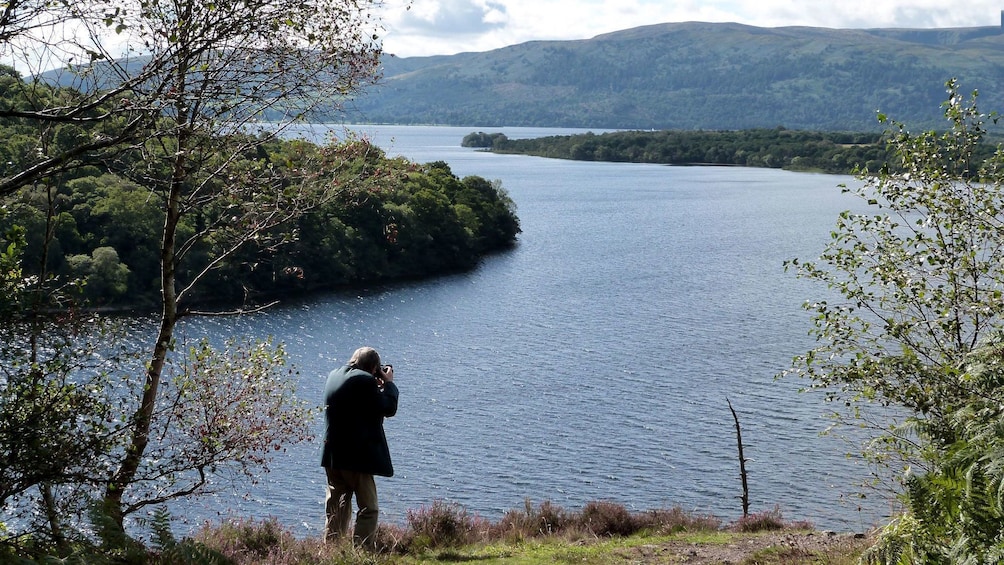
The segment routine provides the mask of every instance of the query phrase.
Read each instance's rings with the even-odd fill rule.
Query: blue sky
[[[385,0],[384,19],[384,47],[386,52],[401,56],[419,56],[488,50],[533,40],[586,39],[603,33],[656,23],[693,21],[716,22],[735,22],[763,27],[806,26],[837,28],[870,28],[883,27],[916,28],[998,26],[1004,2],[984,0],[953,2],[942,0],[580,0],[412,0],[410,9],[405,10],[406,0]]]

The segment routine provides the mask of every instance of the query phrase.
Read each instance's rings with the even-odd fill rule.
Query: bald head
[[[376,350],[371,347],[359,347],[353,354],[348,364],[353,367],[370,373],[374,375],[378,374],[381,362],[379,355]]]

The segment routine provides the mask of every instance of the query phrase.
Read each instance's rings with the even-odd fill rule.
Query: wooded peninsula
[[[445,162],[418,164],[402,158],[388,158],[381,149],[361,139],[321,146],[301,139],[278,139],[265,143],[244,143],[249,149],[239,154],[234,170],[274,170],[279,195],[298,182],[317,194],[315,205],[292,225],[275,226],[230,255],[219,251],[212,238],[193,238],[211,227],[238,230],[252,220],[255,203],[228,200],[225,181],[201,188],[219,197],[179,219],[182,240],[194,242],[176,269],[182,283],[202,275],[206,281],[191,296],[200,303],[248,304],[276,296],[426,277],[473,268],[484,254],[512,246],[520,230],[513,203],[499,183],[475,176],[459,179]],[[64,290],[66,305],[78,303],[104,307],[154,307],[159,294],[163,194],[145,187],[137,175],[154,156],[170,153],[171,147],[151,144],[141,150],[117,153],[114,158],[96,159],[53,176],[51,183],[39,183],[0,200],[0,251],[23,236],[25,275],[56,277],[69,282]],[[38,144],[38,129],[26,120],[11,118],[0,120],[0,175],[30,168],[38,157],[28,149]],[[60,123],[45,135],[50,152],[105,135],[99,122],[92,126]],[[7,108],[27,105],[24,93],[50,89],[41,84],[27,85],[10,69],[0,76],[0,99]],[[240,144],[240,139],[218,139],[218,146]],[[55,87],[46,96],[66,96],[65,89]]]
[[[885,165],[896,167],[896,161],[887,145],[888,134],[861,132],[829,132],[792,130],[778,127],[771,129],[757,129],[730,131],[636,130],[552,136],[529,139],[510,139],[502,133],[473,132],[462,139],[462,146],[484,148],[497,153],[521,154],[573,160],[645,163],[676,165],[725,165],[776,168],[798,171],[849,174],[865,170],[875,172]],[[985,144],[978,147],[981,158],[989,157],[994,151],[994,145]]]

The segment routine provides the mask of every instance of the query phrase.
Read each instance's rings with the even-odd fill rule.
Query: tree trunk
[[[51,484],[47,482],[43,482],[39,487],[47,521],[49,525],[51,536],[57,547],[64,551],[68,549],[67,541],[62,529],[61,520],[55,498],[52,492]]]
[[[149,434],[164,366],[173,341],[173,333],[177,322],[176,265],[176,244],[177,230],[181,215],[181,201],[185,175],[185,150],[179,150],[175,158],[169,194],[166,205],[161,254],[162,286],[162,312],[160,328],[147,371],[144,389],[140,404],[131,421],[132,437],[119,467],[107,485],[104,502],[104,511],[124,530],[123,496],[126,489],[134,480],[149,441]],[[186,136],[178,135],[179,148],[186,147]]]
[[[745,464],[747,460],[744,456],[743,445],[740,426],[737,414],[730,402],[727,398],[727,402],[734,419],[735,425],[738,448],[738,454],[742,487],[742,493],[741,498],[744,518],[749,515],[749,499],[748,478]]]

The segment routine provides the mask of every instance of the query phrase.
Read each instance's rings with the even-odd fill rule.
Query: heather
[[[319,538],[298,539],[275,520],[239,520],[204,526],[193,537],[191,541],[236,564],[270,563],[277,564],[379,563],[505,559],[527,551],[551,551],[556,547],[592,545],[634,539],[651,541],[679,535],[700,536],[692,539],[715,540],[717,536],[739,532],[750,534],[772,530],[812,530],[810,523],[786,521],[778,509],[750,514],[731,524],[711,515],[689,513],[678,507],[631,512],[623,505],[610,501],[594,501],[577,510],[566,509],[549,501],[536,504],[527,499],[523,508],[509,510],[496,522],[469,512],[460,505],[439,501],[408,512],[405,525],[382,524],[377,533],[379,550],[372,552],[353,547],[350,542],[323,544]]]

